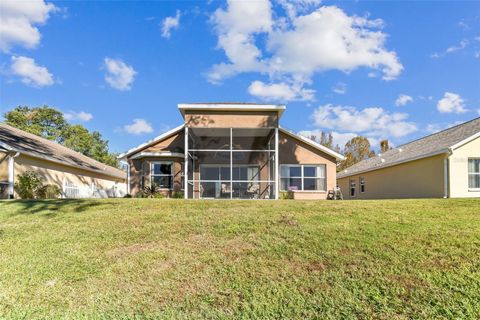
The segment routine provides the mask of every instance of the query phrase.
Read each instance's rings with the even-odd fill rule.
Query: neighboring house
[[[364,160],[350,167],[338,174],[338,184],[345,199],[413,198],[480,197],[480,117],[473,120],[397,147],[369,159]]]
[[[128,164],[128,181],[129,191],[133,196],[152,184],[158,185],[163,193],[171,196],[173,192],[178,192],[188,199],[210,198],[221,199],[277,199],[281,191],[292,191],[295,199],[325,199],[329,190],[334,190],[336,183],[336,165],[338,160],[345,159],[342,155],[311,140],[297,135],[278,126],[280,118],[286,107],[281,105],[231,103],[211,103],[209,104],[180,104],[178,107],[184,119],[183,124],[121,155],[120,159]]]
[[[17,198],[13,188],[17,176],[29,170],[37,172],[43,177],[46,184],[53,184],[59,186],[62,191],[62,198],[114,197],[124,196],[126,192],[126,173],[119,169],[101,163],[52,141],[4,124],[0,122],[0,198]]]

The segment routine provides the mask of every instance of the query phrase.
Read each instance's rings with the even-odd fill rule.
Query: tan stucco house
[[[417,198],[439,198],[480,197],[480,117],[473,120],[397,147],[351,166],[338,174],[338,184],[345,199]]]
[[[278,199],[281,191],[291,191],[295,199],[325,199],[329,190],[334,190],[336,183],[336,161],[344,159],[342,155],[311,140],[297,135],[279,126],[280,118],[287,107],[283,105],[232,103],[198,103],[196,104],[179,104],[178,108],[184,120],[183,124],[121,155],[120,159],[128,164],[128,192],[135,195],[145,187],[154,184],[160,187],[163,193],[171,196],[175,191],[187,199]]]
[[[14,190],[14,183],[18,175],[30,170],[37,172],[43,177],[46,184],[56,184],[62,191],[62,198],[118,197],[126,195],[126,173],[121,170],[101,163],[52,141],[37,136],[5,124],[0,123],[0,198],[16,198],[17,196]]]

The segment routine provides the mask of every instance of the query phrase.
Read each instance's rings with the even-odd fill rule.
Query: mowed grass
[[[480,200],[321,201],[193,201],[158,199],[105,199],[101,200],[28,201],[0,202],[0,318],[142,319],[147,318],[274,318],[278,319],[329,318],[401,318],[480,318]]]

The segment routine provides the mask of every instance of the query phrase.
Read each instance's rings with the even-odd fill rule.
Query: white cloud
[[[376,107],[365,108],[361,110],[348,106],[336,106],[328,104],[319,107],[314,111],[312,117],[316,126],[320,128],[327,128],[327,129],[358,133],[371,137],[384,138],[390,137],[399,138],[407,135],[418,130],[415,124],[407,121],[408,114],[404,113],[390,113],[382,108]]]
[[[124,126],[124,130],[128,133],[136,135],[139,135],[153,132],[153,129],[150,123],[143,119],[134,119],[132,124],[129,124]]]
[[[446,53],[451,53],[460,50],[464,49],[469,43],[469,41],[465,39],[464,39],[457,45],[451,46],[446,49]]]
[[[455,122],[444,124],[446,123],[440,124],[439,123],[433,124],[428,124],[425,130],[429,133],[432,134],[458,125],[464,123],[463,121],[455,121]]]
[[[19,76],[24,84],[31,85],[37,87],[49,86],[54,83],[53,76],[46,67],[41,66],[37,65],[34,59],[22,56],[12,56],[11,59],[12,62],[11,67],[11,72],[15,75]]]
[[[208,73],[209,82],[217,83],[228,77],[245,72],[257,72],[268,75],[272,81],[295,83],[300,86],[310,83],[314,73],[330,70],[338,70],[349,72],[360,67],[364,67],[382,71],[384,80],[396,79],[403,69],[394,51],[388,51],[384,46],[387,35],[380,30],[384,21],[349,15],[336,6],[322,6],[308,13],[303,13],[306,7],[318,6],[318,1],[305,0],[301,2],[281,1],[287,13],[287,17],[276,16],[272,14],[271,4],[268,0],[243,2],[230,0],[226,9],[218,9],[212,18],[218,37],[218,47],[224,50],[229,61],[214,65]],[[264,42],[265,47],[262,51],[260,44]]]
[[[445,92],[443,98],[438,101],[437,106],[438,111],[442,113],[463,113],[467,111],[465,107],[464,100],[458,94],[449,92]]]
[[[266,84],[260,81],[253,81],[248,88],[248,92],[252,95],[260,98],[266,101],[291,101],[295,100],[306,101],[313,100],[314,95],[315,91],[310,89],[301,88],[295,84],[291,85],[283,82],[277,83]]]
[[[93,119],[93,115],[91,113],[83,112],[85,111],[76,112],[75,111],[71,111],[64,113],[65,120],[72,121],[77,121],[88,122]]]
[[[477,109],[477,112],[480,117],[480,109]]]
[[[123,91],[131,89],[135,76],[137,73],[132,66],[127,65],[126,63],[119,59],[115,59],[107,57],[104,60],[104,66],[108,72],[105,76],[106,81],[112,88]]]
[[[345,83],[339,82],[332,88],[333,92],[334,92],[338,94],[345,94],[347,91],[347,85]]]
[[[180,24],[180,18],[181,14],[180,10],[177,10],[175,16],[165,18],[162,23],[162,37],[169,39],[171,35],[171,30],[178,29],[178,28]]]
[[[409,103],[413,102],[413,98],[411,96],[403,94],[400,94],[396,100],[395,103],[396,106],[404,106]]]
[[[41,38],[41,34],[36,26],[45,24],[49,17],[50,13],[58,9],[51,3],[47,3],[42,0],[28,1],[6,1],[0,1],[0,50],[4,52],[8,53],[13,46],[18,45],[27,48],[33,48],[39,44]]]
[[[263,62],[259,60],[262,55],[261,51],[256,47],[254,35],[271,31],[273,21],[272,20],[271,4],[268,0],[252,1],[248,2],[229,0],[227,10],[217,9],[212,17],[212,22],[214,23],[218,38],[218,47],[223,49],[230,63],[223,63],[214,65],[208,74],[208,80],[214,83],[219,82],[225,78],[242,72],[261,71],[267,71]]]
[[[448,47],[445,51],[440,53],[436,52],[430,55],[430,57],[435,58],[441,58],[448,54],[453,53],[453,52],[465,49],[469,44],[469,41],[466,39],[462,39],[459,44]]]

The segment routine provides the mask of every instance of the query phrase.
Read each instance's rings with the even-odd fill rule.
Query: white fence
[[[126,187],[122,184],[116,184],[109,188],[98,188],[95,184],[89,185],[83,185],[79,186],[67,181],[63,186],[63,190],[62,194],[63,198],[105,198],[122,197],[126,195]]]

